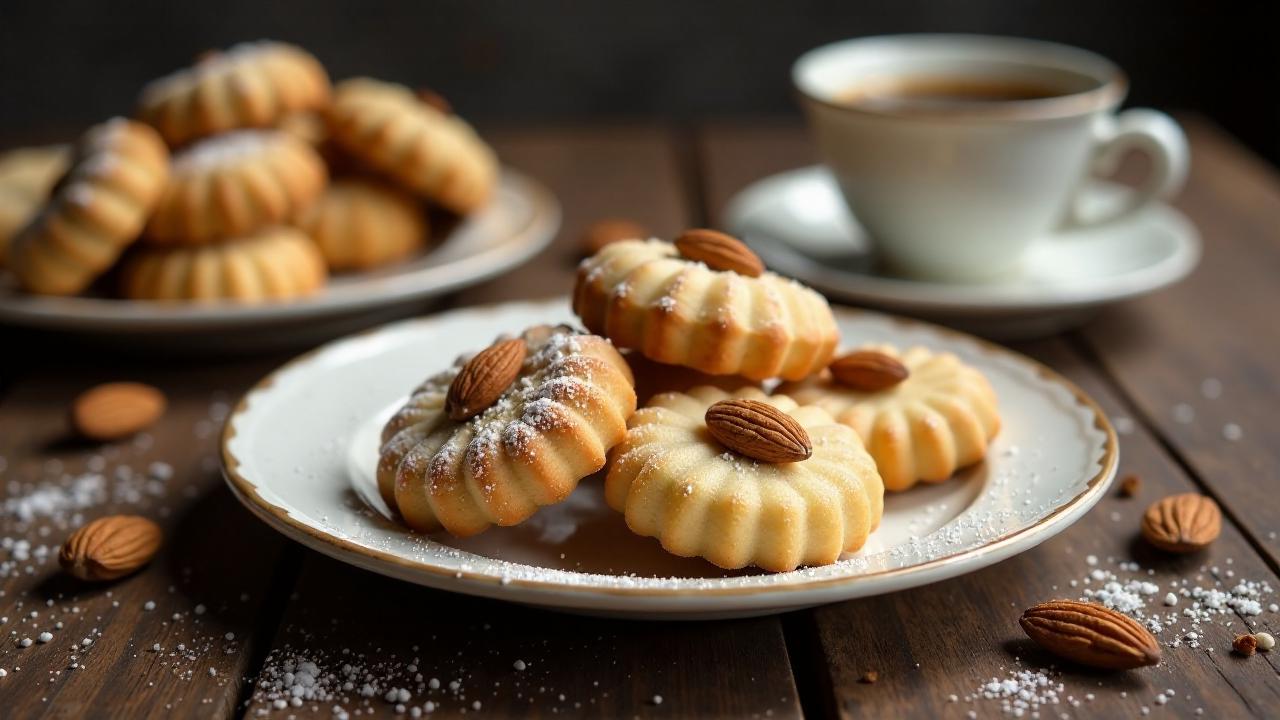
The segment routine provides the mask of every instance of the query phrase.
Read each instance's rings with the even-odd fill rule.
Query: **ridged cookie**
[[[312,241],[298,229],[282,226],[265,229],[246,237],[218,244],[198,246],[139,247],[122,261],[121,288],[124,297],[140,300],[256,303],[290,299],[313,294],[324,286],[327,276],[324,260]]]
[[[427,218],[417,199],[380,181],[359,177],[336,179],[296,223],[317,243],[330,269],[336,271],[372,268],[401,260],[425,246],[427,239]]]
[[[844,552],[857,551],[879,524],[883,510],[883,487],[874,462],[855,433],[818,406],[798,406],[793,399],[751,387],[731,392],[704,385],[684,393],[659,394],[632,416],[626,439],[611,451],[605,489],[607,504],[624,514],[628,527],[639,535],[657,538],[668,552],[685,557],[702,557],[723,568],[734,569],[752,565],[778,573],[806,565],[831,564]],[[752,460],[722,446],[708,432],[704,417],[713,403],[732,398],[746,398],[765,402],[785,412],[805,430],[812,444],[812,456],[798,462],[772,463]]]
[[[178,146],[198,138],[241,128],[273,126],[290,113],[323,108],[330,99],[330,83],[324,68],[312,55],[293,45],[271,41],[258,41],[235,45],[224,52],[207,53],[194,65],[149,83],[141,93],[136,117],[155,127],[171,146]]]
[[[388,175],[408,188],[454,212],[468,213],[485,204],[493,191],[497,176],[497,161],[492,151],[467,123],[454,115],[444,113],[419,99],[405,87],[365,78],[342,81],[335,89],[333,102],[326,114],[331,137],[347,152],[368,166]]]
[[[874,350],[900,359],[910,372],[908,377],[893,387],[873,393],[856,390],[836,382],[828,370],[801,383],[788,383],[777,389],[804,403],[817,405],[828,410],[837,420],[859,432],[874,459],[889,491],[906,490],[921,481],[940,482],[949,479],[958,469],[982,460],[1000,425],[996,395],[986,377],[951,353],[937,353],[922,347],[914,347],[901,354],[890,345],[870,345],[858,350]]]
[[[626,434],[626,421],[636,407],[630,371],[618,352],[604,338],[581,334],[567,327],[537,326],[522,333],[528,351],[514,381],[493,404],[469,420],[455,421],[446,413],[446,396],[465,359],[424,382],[384,427],[377,479],[382,497],[414,531],[431,532],[442,528],[456,536],[475,535],[493,525],[509,526],[524,521],[543,506],[563,501],[582,478],[603,468],[607,451]]]
[[[278,130],[242,130],[205,138],[173,155],[171,178],[144,232],[144,240],[155,245],[203,244],[246,235],[269,226],[292,223],[315,201],[326,185],[328,176],[324,162],[311,146],[289,134]]]
[[[656,239],[622,241],[609,244],[579,265],[573,299],[574,310],[588,329],[607,337],[620,347],[633,349],[658,362],[686,366],[713,375],[739,375],[756,381],[776,377],[800,379],[826,366],[839,340],[838,328],[826,300],[813,290],[769,272],[753,277],[716,269],[681,256],[673,244]]]
[[[41,294],[72,295],[82,291],[116,262],[122,251],[136,240],[165,186],[169,173],[169,152],[153,128],[118,117],[90,129],[78,143],[71,166],[40,213],[13,239],[7,262],[25,289]]]
[[[51,191],[58,179],[65,173],[71,158],[71,147],[64,145],[45,146],[14,149],[0,154],[0,267],[3,266],[9,243],[14,235],[31,221],[48,200]]]

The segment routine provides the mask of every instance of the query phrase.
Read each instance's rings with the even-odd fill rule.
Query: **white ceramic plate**
[[[725,214],[728,229],[749,243],[775,271],[800,279],[831,297],[936,320],[992,336],[1008,338],[1050,334],[1082,322],[1102,305],[1156,291],[1185,277],[1200,260],[1200,241],[1194,226],[1177,210],[1159,203],[1127,221],[1105,227],[1051,235],[1032,246],[1020,274],[985,284],[952,284],[915,280],[883,274],[876,268],[869,239],[848,210],[830,173],[819,165],[777,174],[752,184],[733,198]],[[1112,183],[1093,181],[1085,189],[1085,211],[1119,201],[1128,190]]]
[[[330,344],[300,358],[267,377],[242,400],[226,425],[222,448],[225,474],[236,496],[259,517],[288,536],[312,548],[360,567],[427,586],[581,613],[652,618],[705,618],[767,614],[922,585],[979,569],[1034,546],[1069,526],[1099,499],[1114,475],[1118,454],[1115,434],[1096,404],[1073,385],[1034,361],[968,336],[921,323],[838,308],[837,317],[844,338],[924,345],[957,353],[986,372],[999,396],[1004,428],[990,449],[988,461],[945,483],[888,496],[882,525],[863,549],[833,565],[774,574],[751,571],[728,573],[703,561],[669,556],[654,540],[630,534],[622,518],[603,504],[600,477],[587,478],[563,504],[545,508],[519,527],[491,529],[469,540],[413,534],[391,521],[377,493],[374,475],[380,426],[414,386],[461,354],[489,344],[495,336],[537,323],[571,321],[567,300],[468,309],[399,323]]]
[[[335,275],[319,295],[293,301],[258,305],[153,303],[90,297],[41,297],[19,293],[8,276],[0,278],[0,322],[87,335],[136,336],[177,347],[197,342],[223,344],[229,339],[255,345],[296,338],[322,337],[329,328],[356,327],[369,316],[388,315],[420,304],[423,300],[479,282],[517,266],[545,247],[560,227],[560,207],[553,194],[540,183],[509,168],[503,169],[493,200],[486,207],[462,221],[432,249],[421,257],[376,271]]]

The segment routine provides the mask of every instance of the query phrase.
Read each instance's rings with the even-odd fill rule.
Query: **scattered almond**
[[[716,402],[706,411],[705,422],[709,432],[720,443],[736,453],[765,463],[790,463],[808,459],[812,454],[812,445],[807,432],[794,418],[770,404],[752,399],[733,399]]]
[[[675,240],[675,245],[682,256],[690,260],[701,262],[715,270],[734,272],[747,277],[758,277],[764,273],[764,265],[758,256],[739,240],[724,233],[708,229],[688,229]]]
[[[1174,553],[1189,553],[1203,549],[1219,536],[1221,529],[1221,513],[1216,503],[1210,498],[1193,492],[1166,497],[1152,504],[1145,513],[1141,525],[1141,533],[1149,543],[1162,550]]]
[[[1235,652],[1240,655],[1246,657],[1252,656],[1258,648],[1258,643],[1256,637],[1250,634],[1236,636],[1231,646]]]
[[[167,405],[163,392],[151,386],[132,382],[115,382],[99,385],[81,394],[73,403],[71,413],[72,424],[77,432],[85,438],[98,441],[110,441],[130,436],[148,427],[161,417]]]
[[[420,88],[414,93],[419,101],[446,115],[453,115],[453,110],[452,105],[445,97],[430,89],[426,88]]]
[[[833,360],[827,368],[838,383],[860,391],[876,392],[890,388],[907,379],[909,371],[901,361],[885,353],[872,350],[861,350],[844,355]]]
[[[1056,600],[1037,605],[1024,612],[1018,622],[1028,636],[1044,649],[1058,656],[1089,666],[1108,669],[1128,669],[1158,664],[1161,658],[1161,648],[1149,631],[1130,617],[1099,604],[1065,600]]]
[[[616,218],[606,218],[593,223],[586,228],[581,239],[581,243],[584,254],[593,255],[609,244],[624,240],[649,238],[650,233],[644,226],[631,220]]]
[[[97,519],[75,531],[63,545],[59,557],[60,564],[71,575],[86,581],[102,581],[113,580],[133,573],[148,563],[159,549],[163,535],[158,525],[145,517],[117,515]]]
[[[1140,492],[1141,482],[1140,477],[1134,474],[1129,474],[1122,479],[1120,485],[1119,495],[1124,498],[1130,498],[1135,496]]]
[[[474,356],[461,369],[450,385],[446,398],[446,411],[449,417],[456,421],[463,421],[481,413],[495,402],[515,380],[519,373],[527,353],[527,347],[524,340],[518,338],[497,342]]]

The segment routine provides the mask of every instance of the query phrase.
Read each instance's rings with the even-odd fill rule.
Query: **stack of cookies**
[[[134,300],[262,302],[296,298],[320,291],[331,272],[363,270],[402,260],[428,245],[427,203],[461,215],[484,206],[496,183],[498,162],[489,147],[437,97],[421,98],[403,87],[369,79],[352,79],[332,87],[323,66],[302,48],[264,40],[200,56],[196,64],[150,83],[141,92],[135,120],[116,118],[88,130],[70,155],[22,150],[0,158],[0,257],[29,293],[77,295],[111,272],[119,295]]]
[[[946,481],[958,468],[980,461],[999,426],[995,395],[985,376],[950,354],[877,345],[838,355],[839,330],[825,298],[808,288],[769,272],[749,247],[723,233],[697,228],[672,241],[624,239],[606,244],[580,265],[571,303],[584,328],[538,326],[507,337],[428,378],[384,427],[377,479],[384,502],[411,530],[466,535],[522,522],[542,506],[563,501],[586,476],[604,469],[605,497],[634,533],[655,538],[667,552],[686,557],[701,557],[725,569],[755,566],[778,572],[830,563],[862,547],[881,521],[885,491],[905,491],[918,483]]]

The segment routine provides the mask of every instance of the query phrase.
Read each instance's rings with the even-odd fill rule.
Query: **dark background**
[[[791,60],[810,47],[846,37],[899,32],[948,31],[1019,35],[1060,41],[1098,51],[1117,61],[1133,79],[1129,103],[1203,112],[1273,160],[1280,159],[1280,112],[1274,19],[1268,3],[1217,3],[1205,0],[1135,1],[908,0],[899,2],[660,0],[644,2],[575,2],[571,0],[384,2],[210,0],[202,3],[0,1],[0,142],[73,131],[110,114],[128,113],[143,82],[187,64],[199,51],[263,37],[294,41],[318,55],[335,79],[362,73],[436,89],[451,99],[460,112],[484,125],[613,118],[687,121],[714,115],[796,113],[787,76]]]

